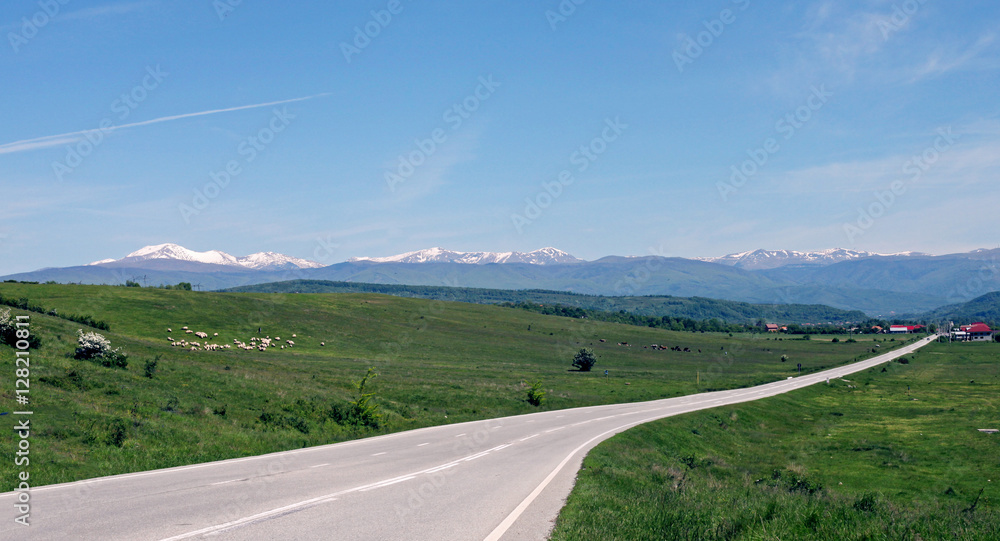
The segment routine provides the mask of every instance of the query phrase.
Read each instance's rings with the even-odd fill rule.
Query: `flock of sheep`
[[[250,338],[249,343],[234,338],[232,344],[224,344],[208,343],[209,334],[201,331],[192,331],[187,325],[181,328],[186,334],[190,334],[207,341],[204,343],[182,339],[176,340],[168,335],[167,339],[173,347],[181,347],[193,351],[215,351],[235,348],[248,351],[255,350],[263,352],[271,348],[278,348],[283,349],[295,347],[295,342],[287,338],[282,345],[280,337],[271,338],[270,336]],[[168,334],[173,332],[171,328],[167,328]],[[218,337],[218,333],[213,333],[212,337]],[[325,342],[320,342],[320,346],[325,346]],[[296,334],[292,334],[292,338],[296,338]]]

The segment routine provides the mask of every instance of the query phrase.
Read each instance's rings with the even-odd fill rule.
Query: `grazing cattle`
[[[599,340],[601,343],[605,343],[606,341],[606,339],[601,339]]]

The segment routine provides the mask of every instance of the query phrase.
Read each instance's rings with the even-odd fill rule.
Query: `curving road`
[[[349,442],[280,453],[40,487],[31,490],[31,526],[14,524],[14,493],[0,494],[0,509],[5,509],[0,539],[37,540],[99,539],[104,540],[175,540],[207,538],[217,540],[322,539],[340,540],[544,540],[570,491],[584,454],[599,442],[640,423],[702,409],[760,399],[864,370],[911,352],[935,340],[931,337],[875,358],[831,370],[754,387],[645,402],[554,411],[421,429]]]

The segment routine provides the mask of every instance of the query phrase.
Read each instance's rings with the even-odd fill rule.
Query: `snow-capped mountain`
[[[421,263],[434,262],[472,264],[479,265],[493,263],[524,263],[536,265],[545,265],[575,263],[579,263],[584,261],[563,251],[549,247],[529,252],[457,252],[437,247],[385,257],[361,257],[351,258],[348,262],[403,263]]]
[[[156,260],[166,260],[192,262],[244,268],[258,270],[272,270],[294,268],[318,268],[324,266],[318,263],[273,252],[262,252],[240,257],[236,257],[224,252],[217,250],[202,252],[193,251],[178,245],[169,243],[165,244],[147,246],[135,251],[120,259],[106,259],[90,263],[91,266],[113,264],[117,266],[128,264],[137,264],[145,261]]]
[[[771,269],[791,265],[812,265],[823,266],[830,265],[844,261],[855,260],[873,257],[906,256],[923,256],[928,254],[916,252],[905,252],[889,254],[883,254],[872,252],[837,248],[820,251],[804,252],[785,250],[765,250],[761,249],[718,257],[697,258],[698,260],[733,266],[748,270],[758,270]]]

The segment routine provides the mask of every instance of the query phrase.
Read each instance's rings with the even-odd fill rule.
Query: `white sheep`
[[[325,346],[325,342],[321,342],[320,344],[321,346]]]

